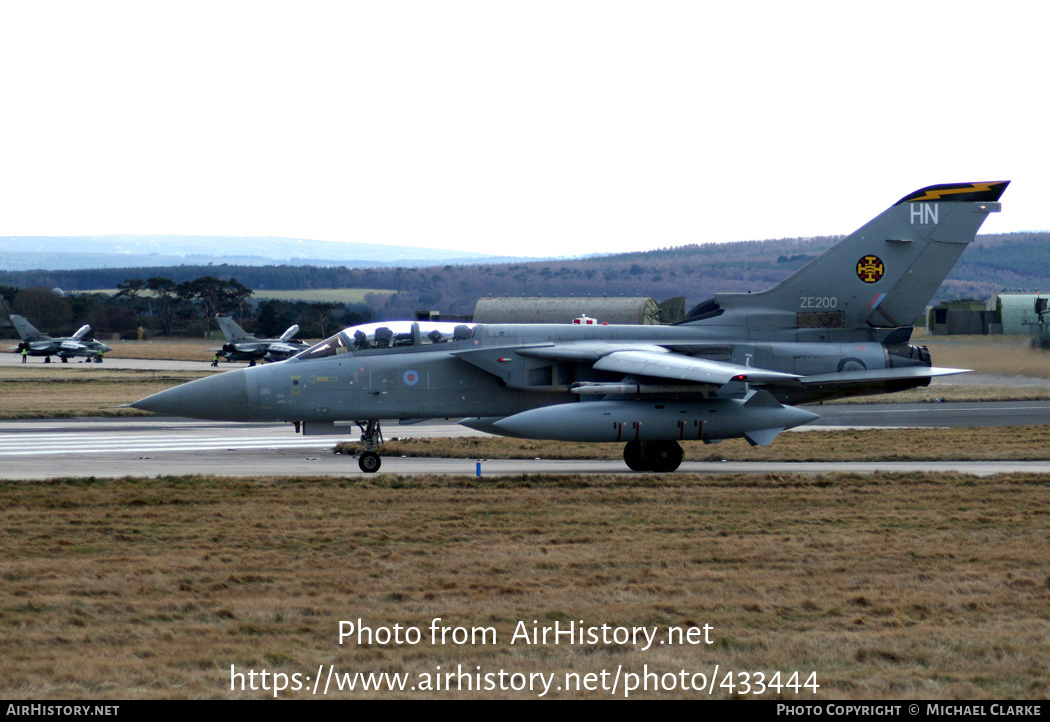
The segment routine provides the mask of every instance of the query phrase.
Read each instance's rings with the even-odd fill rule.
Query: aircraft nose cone
[[[250,421],[246,378],[243,368],[196,380],[155,394],[131,404],[132,408],[154,412],[159,414],[211,420]]]

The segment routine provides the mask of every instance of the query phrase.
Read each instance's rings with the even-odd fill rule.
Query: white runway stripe
[[[84,445],[103,444],[113,447],[126,442],[190,443],[203,442],[225,443],[226,442],[271,440],[276,442],[316,440],[316,438],[307,439],[290,432],[279,436],[245,434],[234,436],[209,436],[201,434],[113,434],[28,434],[6,437],[0,436],[0,448],[19,448],[27,445],[56,443]],[[341,437],[333,436],[329,438],[337,439]]]
[[[282,437],[252,437],[248,436],[211,438],[193,437],[176,437],[145,435],[140,437],[94,435],[89,439],[78,434],[52,435],[38,436],[34,435],[0,440],[0,456],[24,456],[58,454],[167,452],[174,451],[211,451],[225,449],[290,448],[330,448],[340,441],[335,437],[298,438],[293,435]]]

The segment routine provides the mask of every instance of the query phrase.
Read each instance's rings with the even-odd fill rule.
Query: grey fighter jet
[[[463,425],[502,435],[541,439],[623,442],[625,463],[634,471],[674,471],[683,459],[682,440],[715,443],[740,436],[753,445],[767,445],[782,431],[819,418],[794,404],[926,386],[933,377],[964,371],[932,367],[928,349],[909,344],[913,325],[989,214],[1000,210],[999,198],[1009,182],[934,185],[909,194],[772,289],[757,293],[723,293],[694,307],[685,320],[669,326],[397,323],[375,323],[344,330],[282,364],[234,371],[188,383],[135,402],[133,407],[163,414],[232,421],[289,421],[304,433],[341,433],[335,422],[357,423],[367,450],[358,459],[362,471],[379,470],[380,420],[464,417]]]
[[[278,339],[261,339],[249,334],[227,314],[216,314],[217,321],[227,341],[220,349],[209,349],[230,361],[249,361],[252,367],[258,360],[273,361],[280,361],[290,358],[306,349],[307,343],[293,338],[299,331],[299,325],[290,326]]]
[[[30,356],[45,356],[45,363],[50,363],[52,355],[58,355],[63,363],[67,363],[69,358],[81,356],[87,361],[101,363],[103,354],[111,350],[109,346],[97,341],[84,339],[91,331],[90,325],[84,325],[69,338],[53,338],[39,331],[21,315],[9,315],[10,319],[22,339],[21,343],[9,350],[20,352],[25,348]]]

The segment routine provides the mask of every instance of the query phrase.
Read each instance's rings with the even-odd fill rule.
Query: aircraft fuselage
[[[247,402],[241,421],[339,421],[372,418],[433,418],[507,416],[538,407],[580,401],[572,387],[621,381],[624,374],[594,370],[586,357],[593,346],[657,345],[694,356],[806,376],[856,370],[924,364],[917,349],[910,357],[891,355],[881,343],[705,342],[702,328],[694,326],[580,326],[493,325],[477,327],[472,338],[461,341],[351,350],[316,359],[300,359],[243,370]],[[819,388],[775,389],[778,400],[796,403],[832,397],[836,392]],[[664,397],[704,397],[704,391],[695,383],[668,390]],[[536,358],[525,355],[532,349],[547,349],[558,348],[564,359]],[[229,413],[229,407],[218,407],[215,414]],[[871,393],[889,390],[882,385]]]

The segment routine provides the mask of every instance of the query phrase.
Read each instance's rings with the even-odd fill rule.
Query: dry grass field
[[[1032,348],[1028,336],[931,336],[918,330],[912,340],[915,345],[924,345],[929,347],[934,366],[972,369],[984,373],[1008,376],[1021,376],[1041,378],[1050,378],[1050,352]]]
[[[852,397],[826,402],[830,404],[874,404],[952,402],[1033,401],[1050,399],[1050,379],[1046,384],[1030,385],[978,385],[970,383],[954,384],[948,381],[924,388],[908,390],[890,394]]]
[[[360,303],[365,302],[365,297],[370,295],[381,296],[389,296],[397,293],[396,289],[333,288],[335,289],[282,290],[255,291],[252,296],[257,299],[272,299],[290,301],[323,302],[332,302],[341,304]]]
[[[50,699],[265,697],[273,693],[230,691],[230,668],[315,677],[319,665],[334,665],[337,672],[409,673],[413,678],[462,665],[470,671],[553,674],[560,685],[566,673],[672,673],[750,672],[816,673],[819,691],[767,693],[786,699],[1039,699],[1050,695],[1050,519],[1047,479],[1026,476],[878,476],[642,476],[480,479],[372,477],[364,480],[183,478],[0,484],[0,697]],[[712,627],[711,644],[667,646],[628,643],[510,645],[517,621],[658,627]],[[498,642],[486,645],[338,644],[338,621],[360,619],[372,627],[400,625],[427,629],[436,616],[449,626],[494,627]],[[537,692],[335,692],[330,697],[534,697]],[[632,697],[697,697],[699,692],[638,690]],[[552,691],[547,696],[609,698],[610,691]],[[309,697],[305,690],[281,692],[280,697]],[[713,697],[731,696],[728,689],[716,685]]]
[[[105,342],[114,349],[107,354],[107,358],[128,358],[162,360],[210,360],[212,353],[208,349],[219,348],[223,342],[219,339],[153,339],[144,341],[126,340]]]
[[[105,416],[146,415],[138,410],[118,408],[119,406],[182,383],[207,375],[208,371],[152,371],[109,369],[92,364],[54,364],[55,370],[36,364],[0,368],[0,419]]]
[[[169,382],[153,382],[131,380],[119,382],[118,389],[95,382],[85,385],[81,388],[69,387],[58,390],[55,382],[29,382],[0,385],[0,419],[56,418],[106,416],[147,415],[134,409],[120,408],[120,404],[125,404],[169,388],[176,384]]]

